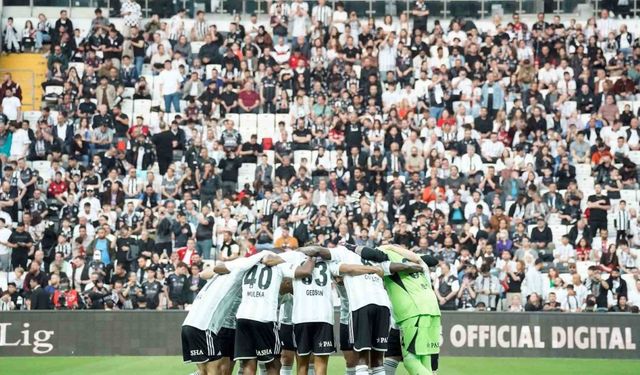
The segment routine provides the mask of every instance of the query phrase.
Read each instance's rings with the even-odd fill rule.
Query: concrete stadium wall
[[[639,359],[640,315],[623,314],[504,313],[457,312],[445,312],[443,318],[443,343],[441,352],[443,356],[610,358]],[[112,355],[145,356],[181,355],[180,327],[185,315],[185,311],[129,311],[113,312],[69,311],[35,312],[3,312],[0,316],[0,357],[21,356],[108,356]]]

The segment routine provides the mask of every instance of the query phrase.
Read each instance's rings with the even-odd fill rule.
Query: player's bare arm
[[[222,262],[214,267],[208,267],[204,269],[199,273],[199,277],[205,280],[208,280],[212,278],[217,274],[226,274],[230,272]]]
[[[261,263],[267,266],[271,267],[276,266],[280,264],[285,263],[285,260],[278,256],[274,254],[269,254],[262,258]]]
[[[308,258],[302,265],[297,267],[295,270],[294,274],[295,278],[303,278],[311,276],[312,273],[315,266],[315,263],[314,258]]]
[[[368,274],[376,274],[381,277],[385,276],[384,275],[384,271],[381,267],[365,265],[351,264],[340,264],[339,271],[341,275],[345,275],[356,276]]]
[[[310,257],[320,257],[326,260],[331,260],[331,256],[330,249],[315,245],[311,245],[311,246],[302,247],[297,250],[299,251]]]

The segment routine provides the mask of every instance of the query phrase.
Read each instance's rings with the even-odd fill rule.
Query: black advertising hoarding
[[[640,315],[620,314],[507,313],[484,312],[445,312],[443,316],[443,344],[441,350],[442,356],[545,357],[612,358],[639,359]],[[36,312],[1,312],[0,317],[0,356],[71,356],[95,356],[118,355],[140,356],[151,355],[180,355],[180,327],[185,315],[184,311],[122,311],[118,312],[68,311]]]

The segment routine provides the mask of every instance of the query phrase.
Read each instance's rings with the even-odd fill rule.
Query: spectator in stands
[[[466,20],[427,27],[428,6],[421,0],[412,5],[413,30],[406,16],[386,17],[378,30],[337,3],[334,10],[322,0],[314,8],[302,1],[271,3],[268,24],[258,17],[218,28],[206,13],[197,12],[191,29],[183,12],[166,12],[172,17],[165,26],[157,13],[143,22],[139,4],[126,0],[120,7],[121,22],[97,14],[86,36],[64,11],[52,29],[43,15],[38,17],[34,38],[37,49],[50,40],[53,44],[47,62],[47,107],[36,113],[15,111],[15,97],[22,101],[21,87],[8,76],[0,87],[0,102],[6,101],[0,119],[0,154],[4,154],[0,214],[9,229],[22,216],[33,242],[26,251],[26,259],[44,259],[48,275],[66,267],[41,251],[53,245],[74,261],[69,280],[74,290],[88,285],[89,308],[138,308],[138,293],[150,267],[157,281],[175,279],[178,260],[195,265],[187,282],[187,305],[201,286],[197,274],[202,260],[218,259],[206,250],[231,242],[243,249],[267,249],[288,230],[288,242],[325,244],[341,240],[373,246],[394,241],[421,253],[438,254],[456,269],[448,272],[460,277],[459,289],[447,292],[447,280],[434,281],[444,294],[456,296],[444,302],[468,309],[502,308],[476,284],[485,281],[484,263],[490,264],[489,276],[509,285],[507,300],[515,312],[523,307],[513,293],[538,294],[527,301],[528,309],[541,310],[553,292],[563,311],[604,309],[621,302],[587,275],[572,274],[572,288],[551,277],[548,288],[538,286],[549,264],[577,272],[587,260],[608,271],[637,269],[637,212],[629,191],[637,188],[638,117],[634,102],[640,69],[633,59],[634,36],[604,11],[597,20],[564,25],[559,17],[551,25],[541,16],[529,26],[516,15],[511,29],[477,26]],[[115,253],[92,250],[100,258],[85,264],[80,258],[93,243],[114,242]],[[43,202],[53,226],[38,223],[37,213]],[[169,307],[162,288],[148,306]],[[250,185],[237,181],[255,169]],[[610,225],[626,233],[608,238]],[[557,30],[552,42],[544,36],[547,30]],[[435,274],[442,275],[448,265],[441,264]],[[43,192],[56,202],[42,200]],[[22,255],[16,246],[8,252]],[[133,248],[130,258],[123,248]]]

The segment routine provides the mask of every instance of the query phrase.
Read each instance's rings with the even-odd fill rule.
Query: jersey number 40
[[[264,290],[268,289],[271,284],[272,280],[272,271],[271,267],[263,267],[260,272],[258,276],[257,275],[258,266],[256,265],[249,270],[245,275],[243,280],[243,284],[252,286],[257,283],[258,288]]]

